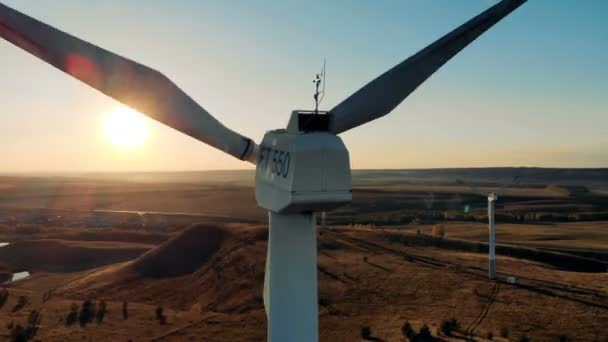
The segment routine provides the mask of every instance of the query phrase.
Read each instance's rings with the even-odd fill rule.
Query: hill
[[[125,300],[152,303],[162,302],[167,305],[182,308],[189,308],[194,305],[218,311],[246,311],[252,307],[261,305],[261,288],[263,281],[266,230],[261,227],[239,230],[237,235],[234,227],[218,226],[202,224],[190,227],[168,241],[129,262],[119,264],[93,272],[57,289],[57,293],[70,297],[101,297],[116,300]]]

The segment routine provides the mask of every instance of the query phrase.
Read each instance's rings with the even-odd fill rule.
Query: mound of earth
[[[151,250],[132,261],[111,266],[77,279],[57,289],[56,293],[75,298],[84,298],[91,297],[142,302],[156,304],[160,302],[168,306],[187,308],[197,305],[204,309],[231,312],[235,310],[244,311],[254,308],[261,308],[264,265],[266,250],[266,227],[258,227],[239,229],[236,235],[234,227],[200,224],[192,226],[163,244]]]
[[[134,259],[148,250],[148,247],[142,246],[128,246],[107,248],[95,247],[95,243],[90,243],[89,246],[85,246],[58,240],[31,240],[27,241],[18,241],[4,247],[0,248],[0,259],[7,269],[18,270],[56,272],[74,272],[103,266]]]
[[[134,261],[130,266],[133,271],[141,276],[162,278],[182,275],[194,272],[217,253],[224,243],[231,244],[233,240],[230,233],[225,229],[219,227],[207,225],[197,225],[189,228],[160,246],[149,251]]]

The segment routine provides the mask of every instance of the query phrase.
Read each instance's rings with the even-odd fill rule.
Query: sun
[[[143,145],[146,141],[149,135],[149,129],[147,125],[146,118],[138,112],[125,106],[121,106],[106,113],[102,119],[102,129],[107,140],[114,147],[122,149],[132,149]]]

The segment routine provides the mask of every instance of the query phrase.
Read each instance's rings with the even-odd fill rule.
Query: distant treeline
[[[379,226],[394,225],[417,224],[432,224],[447,221],[459,221],[488,222],[488,216],[477,214],[464,214],[456,212],[440,211],[414,211],[416,212],[396,213],[381,213],[353,215],[349,214],[332,214],[328,220],[328,224],[341,225],[370,224]],[[608,212],[563,213],[553,212],[502,212],[495,215],[496,221],[501,223],[528,224],[533,223],[597,221],[603,221],[608,220]]]

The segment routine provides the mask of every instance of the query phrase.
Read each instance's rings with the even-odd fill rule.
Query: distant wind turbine
[[[489,251],[488,254],[489,260],[488,275],[490,280],[494,280],[496,277],[496,257],[495,253],[496,241],[495,212],[495,204],[498,199],[498,194],[493,192],[487,194],[488,202],[488,207],[487,205],[489,229],[488,246]],[[456,179],[456,183],[463,186],[468,186],[471,190],[472,193],[484,196],[486,195],[477,186],[469,184],[460,179]],[[516,175],[511,179],[511,183],[515,184],[522,176]],[[500,191],[503,191],[507,185],[503,183],[500,187]]]
[[[496,241],[495,234],[496,236],[495,221],[495,203],[498,199],[498,195],[494,193],[490,193],[488,196],[488,209],[489,231],[489,237],[488,241],[489,253],[489,266],[488,273],[490,281],[496,279],[496,260],[495,247]]]

